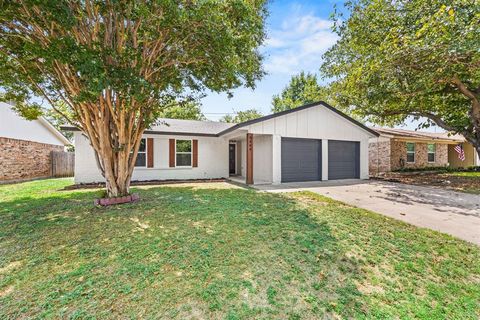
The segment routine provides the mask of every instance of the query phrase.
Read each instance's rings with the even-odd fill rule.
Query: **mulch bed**
[[[204,183],[221,182],[225,182],[227,179],[199,179],[197,180],[159,180],[137,181],[132,181],[130,186],[138,186],[159,185],[177,184],[194,183]],[[105,187],[105,183],[86,183],[84,184],[76,184],[65,187],[64,190],[88,189],[92,189],[103,188]]]
[[[462,191],[472,193],[480,193],[480,179],[471,177],[456,176],[449,173],[441,172],[433,172],[429,171],[427,172],[390,172],[380,177],[376,177],[375,179],[414,185],[437,186],[458,191]]]

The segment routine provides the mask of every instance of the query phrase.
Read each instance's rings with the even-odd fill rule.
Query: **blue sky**
[[[322,62],[322,54],[337,41],[337,35],[331,31],[332,22],[329,18],[336,4],[338,10],[344,10],[344,0],[320,0],[312,1],[272,0],[268,6],[270,14],[267,20],[267,39],[260,49],[265,58],[264,67],[267,74],[263,79],[257,82],[257,86],[255,90],[240,88],[233,91],[234,97],[229,99],[226,94],[209,93],[202,101],[202,110],[208,119],[217,120],[225,114],[253,108],[258,110],[265,114],[271,113],[271,104],[272,96],[279,93],[288,83],[292,75],[300,73],[302,70],[318,74],[319,68]],[[409,121],[403,128],[413,130],[417,127],[417,122]],[[427,131],[441,131],[436,127],[431,127]]]
[[[210,93],[202,99],[203,111],[210,120],[217,120],[225,113],[253,108],[260,110],[264,114],[270,113],[272,96],[279,93],[288,83],[292,75],[297,74],[302,71],[317,73],[322,61],[321,57],[324,52],[337,41],[337,37],[331,30],[332,22],[328,19],[336,2],[338,7],[343,8],[342,1],[327,0],[307,1],[300,2],[283,0],[272,0],[269,5],[270,14],[267,20],[267,39],[261,49],[264,59],[264,68],[267,74],[263,79],[257,82],[256,90],[241,88],[233,91],[233,98],[228,99],[226,94],[220,94]]]

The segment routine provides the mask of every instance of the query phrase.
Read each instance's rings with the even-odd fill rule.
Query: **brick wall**
[[[64,150],[63,146],[52,145],[28,141],[0,137],[0,181],[7,181],[26,180],[34,178],[46,177],[50,176],[51,165],[50,154],[51,151],[62,151]]]
[[[389,172],[391,169],[391,156],[390,139],[382,138],[376,138],[371,140],[369,144],[369,172],[371,176],[376,176],[380,173],[385,172]]]
[[[392,140],[390,148],[391,148],[391,170],[397,170],[402,168],[402,161],[403,163],[403,167],[408,168],[416,168],[433,167],[448,166],[448,145],[444,144],[436,143],[436,151],[435,162],[431,163],[428,160],[427,143],[423,143],[415,142],[415,163],[407,163],[406,158],[406,142],[400,141],[396,141]]]

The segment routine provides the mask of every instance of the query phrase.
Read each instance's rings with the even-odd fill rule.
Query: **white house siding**
[[[372,134],[336,113],[320,105],[320,106],[309,108],[253,124],[246,127],[249,133],[264,135],[277,135],[283,137],[321,139],[323,144],[322,149],[322,180],[328,180],[328,148],[324,147],[329,143],[323,141],[327,140],[360,141],[360,179],[369,179],[368,160],[368,144]],[[271,163],[270,168],[262,167],[266,171],[271,172],[273,177],[277,178],[272,182],[277,183],[281,158],[277,151],[273,160],[276,164]],[[254,158],[257,151],[258,147],[254,142]],[[257,169],[254,164],[254,176]]]
[[[221,138],[211,137],[152,135],[144,135],[145,138],[154,138],[154,168],[135,168],[132,178],[133,181],[158,180],[183,179],[207,179],[224,178],[228,177],[228,140]],[[75,134],[75,150],[76,154],[75,169],[75,183],[80,183],[103,182],[104,178],[101,175],[96,163],[94,153],[87,138],[77,131]],[[169,139],[198,139],[198,167],[194,168],[169,168]]]
[[[20,140],[31,141],[46,144],[61,146],[65,146],[65,141],[63,141],[51,130],[46,127],[49,126],[41,122],[45,120],[27,120],[17,114],[12,110],[10,105],[6,103],[0,102],[0,137]]]

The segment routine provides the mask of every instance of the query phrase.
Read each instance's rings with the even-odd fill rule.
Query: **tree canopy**
[[[288,85],[284,88],[280,94],[272,96],[272,112],[276,113],[279,112],[295,108],[306,104],[316,102],[321,100],[325,100],[326,94],[326,89],[320,85],[319,86],[318,80],[316,75],[309,73],[301,72],[300,74],[292,76],[292,77]]]
[[[258,110],[254,109],[248,109],[246,110],[237,112],[235,116],[230,115],[226,115],[220,119],[221,122],[232,123],[239,123],[259,118],[263,116]]]
[[[176,119],[193,120],[206,120],[206,118],[202,112],[200,104],[196,101],[186,101],[182,102],[179,102],[165,108],[161,115],[162,118]]]
[[[185,0],[115,1],[92,0],[78,1],[59,0],[53,1],[20,0],[2,2],[0,13],[0,100],[14,101],[19,112],[34,119],[41,111],[42,103],[37,97],[42,98],[86,135],[94,150],[98,165],[107,182],[107,190],[110,197],[127,194],[142,134],[164,111],[167,102],[180,97],[189,97],[206,89],[216,92],[227,91],[240,86],[255,87],[255,81],[262,77],[262,58],[258,50],[265,37],[264,24],[266,13],[265,1],[229,0],[189,1]],[[60,100],[70,110],[66,114],[56,107]]]
[[[325,77],[333,78],[332,87],[336,102],[345,108],[353,107],[353,112],[366,117],[373,122],[384,125],[402,124],[408,116],[425,117],[422,127],[426,127],[434,123],[446,130],[461,134],[480,151],[480,2],[465,0],[434,0],[430,1],[418,0],[359,0],[346,3],[349,10],[348,18],[339,14],[335,14],[335,30],[341,38],[324,56],[324,62],[321,69]]]

